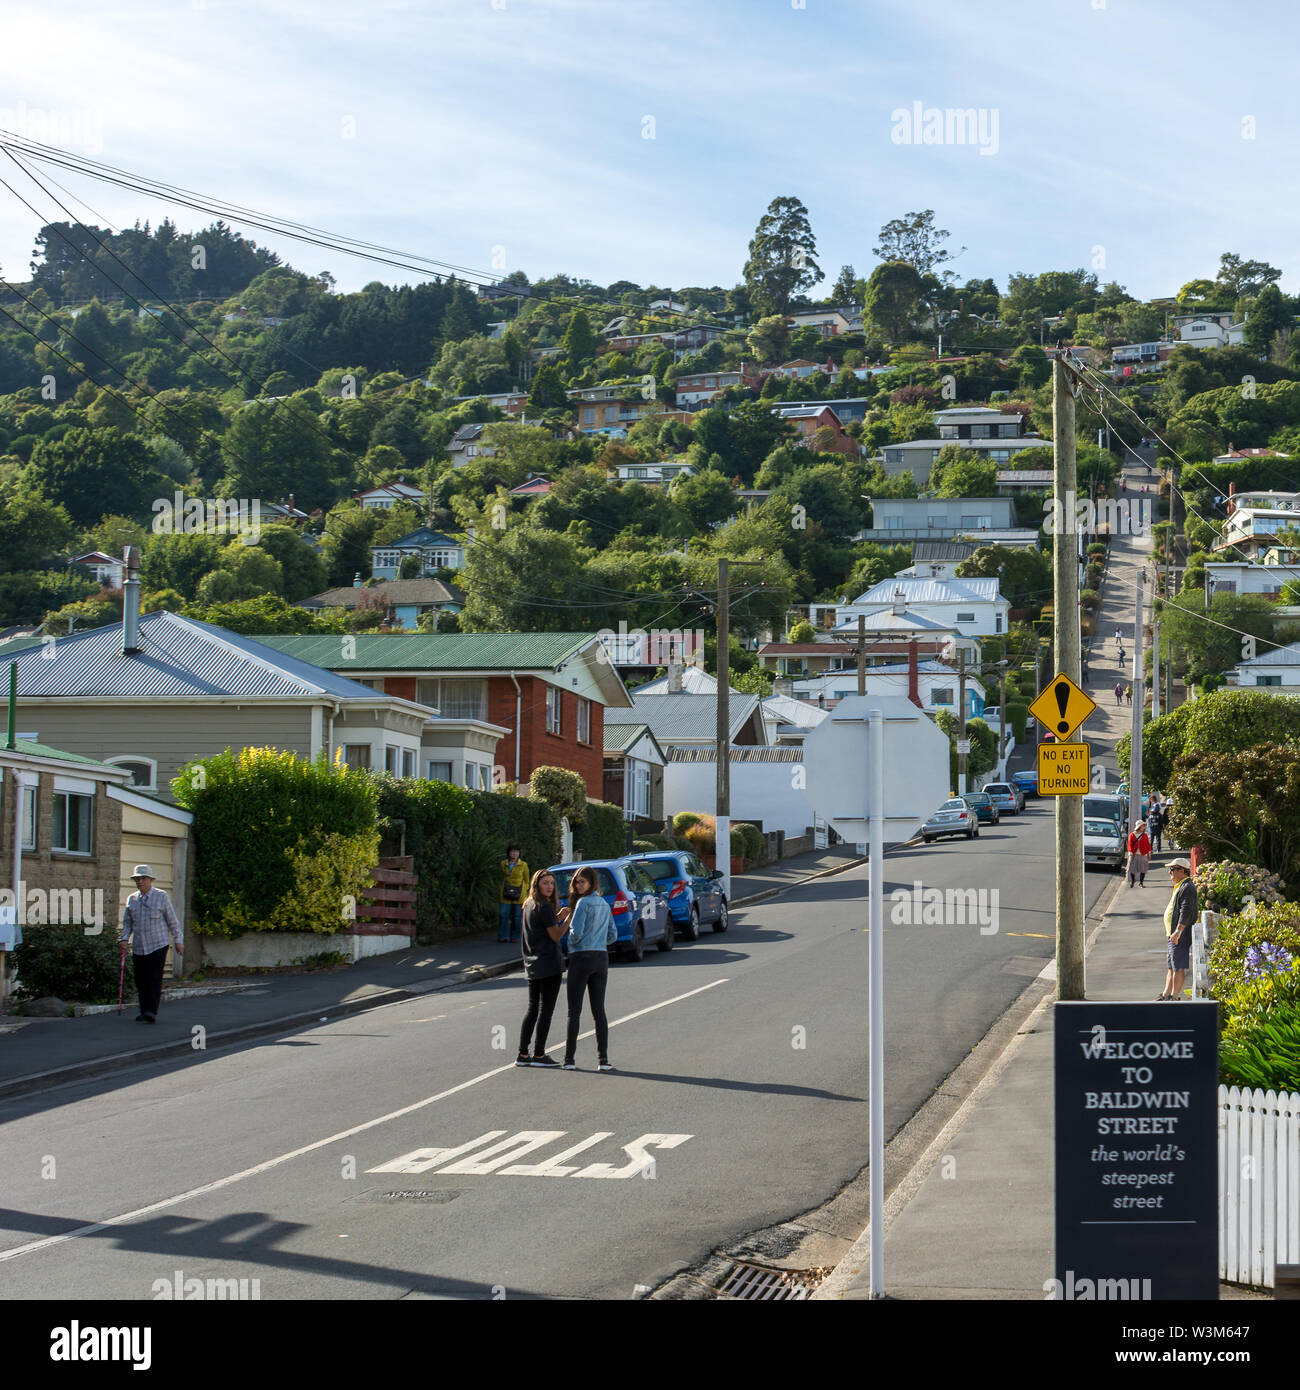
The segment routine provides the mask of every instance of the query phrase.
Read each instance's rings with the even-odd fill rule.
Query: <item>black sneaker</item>
[[[598,1060],[598,1072],[613,1072],[615,1069],[606,1057]]]
[[[530,1065],[535,1067],[552,1068],[557,1068],[561,1065],[557,1060],[547,1055],[543,1054],[533,1056],[530,1061]]]
[[[576,1062],[567,1058],[562,1065],[563,1070],[577,1070]]]
[[[521,1067],[530,1065],[530,1059],[527,1053],[521,1053],[517,1056],[515,1065]]]

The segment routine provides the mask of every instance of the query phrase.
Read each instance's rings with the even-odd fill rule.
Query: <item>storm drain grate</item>
[[[383,1202],[418,1201],[438,1204],[451,1202],[462,1194],[463,1189],[420,1190],[406,1189],[398,1189],[373,1194],[369,1200]]]
[[[806,1300],[824,1279],[828,1272],[820,1269],[800,1270],[786,1270],[770,1268],[734,1261],[730,1269],[716,1287],[719,1297],[749,1301],[778,1300]]]

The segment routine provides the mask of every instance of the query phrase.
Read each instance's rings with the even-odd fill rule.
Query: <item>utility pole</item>
[[[1054,489],[1057,523],[1053,540],[1053,587],[1054,653],[1056,674],[1081,682],[1081,642],[1078,589],[1078,522],[1073,500],[1077,494],[1075,402],[1065,364],[1058,355],[1053,364]],[[1084,939],[1084,876],[1082,798],[1073,795],[1055,797],[1057,995],[1059,1000],[1082,1000],[1085,996]]]
[[[865,633],[865,615],[860,613],[857,618],[857,692],[860,697],[866,694],[866,669],[865,654],[866,650]]]
[[[729,904],[732,898],[730,876],[729,709],[729,561],[728,557],[718,557],[717,651],[716,656],[717,684],[715,847],[715,866],[723,871],[724,897]]]
[[[964,750],[966,736],[965,697],[966,667],[966,653],[964,648],[958,650],[959,676],[959,730],[958,734],[959,744],[959,774],[958,793],[964,795],[967,790],[967,754]]]
[[[1143,762],[1142,749],[1144,690],[1144,676],[1142,660],[1142,645],[1145,571],[1140,569],[1137,576],[1132,685],[1134,694],[1131,729],[1131,744],[1129,786],[1129,826],[1141,819]]]
[[[1165,709],[1166,713],[1172,712],[1172,682],[1175,651],[1172,641],[1165,668]]]
[[[1005,667],[999,674],[1000,697],[999,712],[999,750],[998,773],[999,778],[1006,778],[1006,671]]]
[[[1160,690],[1161,686],[1160,673],[1160,653],[1159,638],[1160,624],[1157,618],[1153,625],[1153,682],[1152,686],[1153,696],[1152,715],[1153,719],[1160,717]]]

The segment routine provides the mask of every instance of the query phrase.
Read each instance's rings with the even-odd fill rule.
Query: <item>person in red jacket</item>
[[[1127,841],[1128,859],[1127,880],[1129,886],[1134,886],[1135,879],[1139,886],[1144,886],[1145,875],[1151,850],[1151,843],[1144,820],[1135,822]]]

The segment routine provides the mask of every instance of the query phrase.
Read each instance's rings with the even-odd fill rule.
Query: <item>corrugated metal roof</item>
[[[688,665],[682,669],[682,692],[672,692],[669,688],[669,678],[665,676],[638,686],[631,693],[636,697],[647,695],[661,695],[673,693],[703,694],[713,696],[717,694],[717,677],[694,666]],[[730,687],[733,696],[742,693]]]
[[[129,657],[122,654],[122,625],[117,623],[55,639],[52,643],[27,644],[16,654],[0,650],[0,667],[17,663],[20,697],[157,697],[203,695],[257,698],[300,697],[323,693],[344,698],[376,698],[373,690],[295,657],[274,650],[253,639],[199,621],[160,611],[140,617],[138,651]]]
[[[280,653],[333,670],[379,671],[384,670],[437,671],[497,669],[505,670],[554,669],[594,639],[593,633],[461,633],[372,635],[349,638],[349,651],[355,643],[354,655],[346,658],[340,636],[269,636],[261,640]]]
[[[124,770],[91,758],[48,746],[35,741],[15,738],[15,747],[12,751],[6,747],[4,741],[0,738],[0,757],[7,753],[27,754],[33,756],[75,764],[86,770],[97,769],[121,774]],[[0,703],[0,709],[7,705],[7,699]]]
[[[804,751],[798,747],[762,747],[743,746],[730,748],[730,762],[755,763],[800,763],[804,761]],[[717,748],[670,746],[664,754],[668,763],[717,763]]]
[[[1251,669],[1263,666],[1300,666],[1300,644],[1293,644],[1288,646],[1274,649],[1237,664],[1237,669]]]
[[[606,722],[604,731],[603,746],[605,753],[617,753],[629,751],[637,741],[650,731],[648,725],[641,723],[613,724]]]
[[[997,577],[975,577],[962,579],[908,578],[890,578],[881,581],[853,601],[859,605],[873,604],[892,605],[896,592],[902,591],[906,605],[912,607],[919,604],[954,603],[976,601],[996,601],[1001,597]]]
[[[716,737],[717,711],[717,698],[710,695],[680,693],[633,697],[632,708],[624,715],[608,709],[605,714],[605,728],[634,721],[647,725],[663,747],[672,739],[706,740]],[[759,696],[739,694],[730,701],[731,728],[730,735],[734,739],[753,715],[759,704]]]

